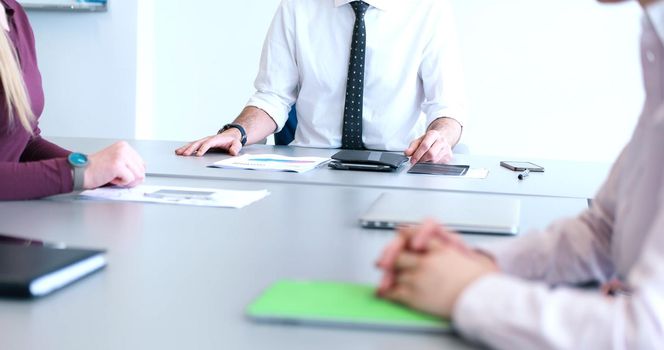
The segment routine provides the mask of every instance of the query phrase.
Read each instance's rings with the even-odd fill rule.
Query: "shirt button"
[[[646,58],[649,63],[654,63],[656,59],[656,57],[654,53],[652,51],[648,50],[646,53]]]

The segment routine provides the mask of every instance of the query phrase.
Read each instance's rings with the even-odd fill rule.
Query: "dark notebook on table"
[[[102,268],[106,265],[104,251],[96,250],[70,249],[59,249],[42,245],[23,245],[12,243],[0,243],[0,297],[27,298],[44,296]]]

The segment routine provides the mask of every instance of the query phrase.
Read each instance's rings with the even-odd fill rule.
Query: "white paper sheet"
[[[487,178],[489,174],[489,170],[484,168],[472,168],[467,171],[467,173],[462,177],[472,179],[483,179]]]
[[[220,189],[162,186],[154,186],[142,185],[131,189],[115,187],[108,187],[85,191],[79,195],[90,199],[103,200],[143,202],[169,204],[215,207],[242,208],[266,197],[270,192],[266,190],[252,191],[224,190]]]
[[[238,169],[253,170],[280,171],[302,173],[309,171],[330,160],[329,158],[313,157],[290,157],[273,154],[248,154],[242,156],[234,157],[222,160],[208,166],[211,167]]]

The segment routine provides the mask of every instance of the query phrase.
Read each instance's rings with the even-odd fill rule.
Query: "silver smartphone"
[[[543,172],[545,171],[544,167],[539,166],[539,165],[529,162],[507,161],[501,161],[500,165],[503,167],[513,171],[523,171],[528,170],[531,172]]]

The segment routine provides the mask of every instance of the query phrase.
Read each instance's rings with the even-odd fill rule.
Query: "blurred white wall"
[[[637,4],[605,6],[590,0],[454,0],[467,84],[470,120],[464,141],[473,153],[548,158],[603,160],[613,159],[627,140],[640,109],[643,94],[640,82],[638,43],[640,14]],[[189,140],[209,134],[236,116],[252,92],[262,43],[278,0],[199,1],[196,6],[177,0],[160,0],[155,2],[155,39],[154,116],[147,138]]]
[[[99,13],[85,13],[33,11],[28,12],[36,38],[39,63],[44,83],[46,106],[40,124],[45,135],[62,136],[79,136],[121,138],[135,138],[136,64],[137,2],[132,0],[109,0],[109,12]]]
[[[473,153],[548,158],[599,160],[611,160],[615,158],[629,138],[641,109],[644,95],[641,83],[641,71],[639,54],[640,10],[636,2],[623,5],[600,5],[592,0],[515,0],[503,1],[481,0],[455,0],[455,6],[465,67],[470,113],[471,117],[465,140]]]
[[[253,92],[253,85],[265,36],[279,2],[278,0],[264,0],[220,1],[208,0],[192,2],[179,0],[154,0],[152,5],[154,31],[153,112],[150,123],[143,123],[140,129],[145,131],[141,138],[184,140],[203,137],[215,132],[222,126],[236,117]]]

